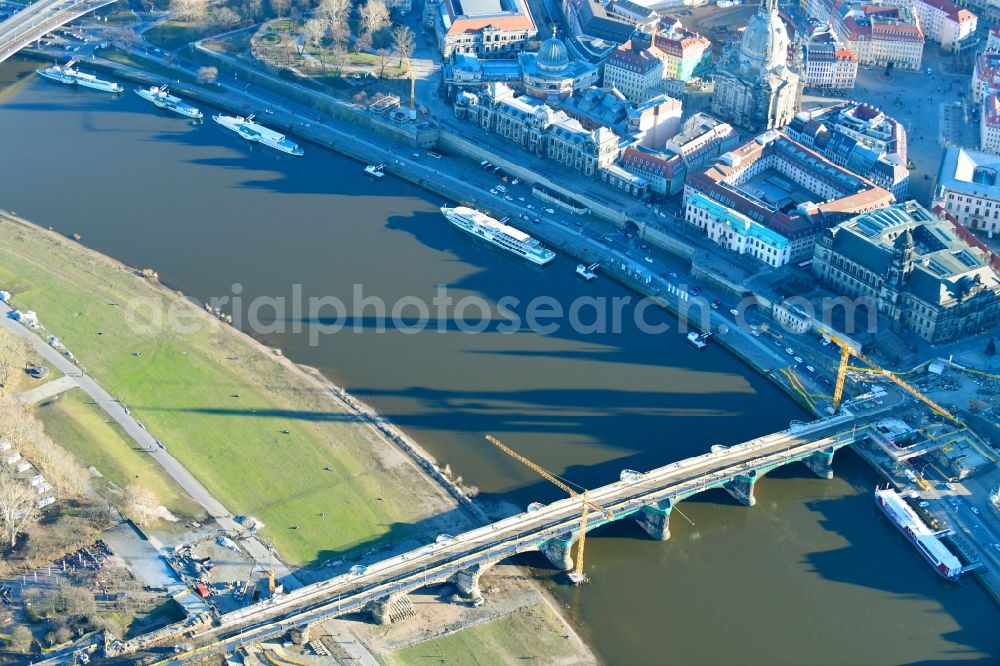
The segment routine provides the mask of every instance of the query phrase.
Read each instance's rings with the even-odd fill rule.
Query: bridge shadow
[[[818,514],[823,528],[842,537],[848,544],[840,549],[813,552],[806,555],[807,562],[818,575],[841,584],[869,588],[899,599],[929,607],[922,612],[944,616],[948,620],[935,623],[937,627],[956,625],[955,629],[942,631],[939,638],[953,645],[951,657],[926,659],[907,662],[913,666],[933,666],[957,663],[998,663],[1000,659],[1000,633],[983,631],[986,616],[996,616],[994,604],[974,579],[966,578],[957,583],[942,579],[874,505],[871,487],[864,487],[874,476],[856,454],[842,452],[837,456],[843,456],[842,468],[857,492],[831,498],[806,501],[807,508]],[[910,635],[915,642],[923,639],[890,616],[871,620],[884,623],[886,635]]]

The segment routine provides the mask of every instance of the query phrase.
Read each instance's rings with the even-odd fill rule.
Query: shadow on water
[[[971,576],[955,583],[940,578],[916,550],[877,509],[868,490],[834,499],[819,499],[806,501],[807,508],[821,516],[820,521],[824,528],[839,535],[849,543],[843,548],[806,554],[807,561],[818,575],[840,584],[865,587],[881,591],[900,599],[932,599],[941,606],[935,612],[951,617],[960,628],[941,634],[941,638],[957,647],[950,648],[954,661],[948,658],[911,661],[910,664],[927,666],[952,663],[976,663],[968,660],[970,656],[993,655],[977,663],[995,663],[1000,657],[1000,633],[981,631],[980,614],[984,606],[990,608],[992,604]],[[973,605],[968,603],[970,593],[981,598],[981,603]],[[873,521],[880,527],[873,533],[870,528]],[[873,557],[882,560],[872,567]],[[887,569],[895,570],[896,575],[887,575]],[[867,516],[863,521],[857,518],[862,515]]]

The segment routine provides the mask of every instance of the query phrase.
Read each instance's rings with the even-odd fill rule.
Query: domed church
[[[792,120],[800,105],[800,79],[798,74],[789,67],[789,52],[790,40],[784,23],[778,14],[777,0],[762,0],[759,10],[749,20],[742,36],[731,43],[716,66],[714,77],[715,87],[712,99],[712,112],[742,128],[757,132],[785,126]]]
[[[530,96],[541,99],[547,99],[554,96],[561,99],[568,97],[575,92],[586,90],[597,83],[598,75],[598,67],[582,60],[571,59],[566,44],[557,37],[554,30],[553,35],[543,43],[537,53],[522,53],[518,56],[525,92]]]

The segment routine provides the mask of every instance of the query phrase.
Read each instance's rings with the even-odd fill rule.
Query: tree
[[[242,0],[240,7],[240,13],[243,19],[251,21],[255,21],[260,15],[263,8],[263,4],[262,0]]]
[[[25,625],[17,625],[11,633],[10,642],[10,647],[13,651],[23,653],[28,653],[31,649],[34,638],[30,630]]]
[[[25,531],[38,519],[39,511],[36,504],[37,495],[32,488],[13,475],[8,469],[4,468],[0,473],[0,530],[5,545],[11,547],[16,546],[18,535]]]
[[[990,338],[986,347],[985,352],[987,355],[992,356],[996,355],[997,351],[996,343],[994,338]]]
[[[135,30],[131,28],[117,28],[112,34],[112,41],[118,44],[124,49],[128,50],[140,41],[139,37]]]
[[[356,53],[360,53],[364,51],[370,51],[373,45],[373,40],[370,33],[361,33],[355,40],[354,44]]]
[[[207,0],[170,0],[170,11],[179,19],[183,21],[192,21],[203,15],[207,8]]]
[[[404,60],[408,62],[415,48],[415,35],[409,27],[405,26],[398,26],[393,30],[392,37],[393,52],[399,57],[399,66],[403,68]]]
[[[326,67],[322,46],[322,41],[327,31],[326,26],[326,22],[322,19],[316,17],[307,20],[303,25],[302,30],[302,36],[307,46],[314,46],[325,75]]]
[[[129,519],[141,526],[147,525],[150,520],[157,517],[159,509],[159,501],[153,492],[144,487],[133,484],[126,489],[123,506],[123,511]]]
[[[334,69],[334,73],[338,76],[342,76],[344,66],[347,61],[347,53],[341,44],[333,43],[329,51],[331,63]]]
[[[241,20],[240,15],[234,10],[229,7],[224,6],[211,9],[209,17],[209,22],[212,27],[219,30],[224,31],[228,30],[239,24]]]
[[[376,54],[379,60],[379,78],[384,78],[385,69],[392,55],[391,51],[385,48],[381,48],[377,50]]]
[[[359,10],[358,14],[364,31],[369,34],[373,34],[390,25],[390,21],[389,12],[384,0],[368,0]]]
[[[411,0],[385,0],[387,7],[390,11],[394,10],[399,9],[409,8],[412,4]]]
[[[25,367],[27,360],[27,353],[28,349],[25,341],[10,330],[5,328],[0,328],[0,393],[7,389],[9,384],[14,376]]]
[[[327,22],[328,26],[332,27],[336,25],[347,25],[347,20],[350,14],[351,6],[350,0],[320,0],[315,12],[315,16]]]
[[[275,16],[279,17],[287,15],[291,5],[291,0],[269,0],[270,7]]]
[[[213,84],[216,82],[218,75],[218,71],[216,67],[212,67],[200,67],[197,71],[197,81],[201,84]]]

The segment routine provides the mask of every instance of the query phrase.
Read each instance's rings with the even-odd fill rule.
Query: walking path
[[[67,375],[35,388],[21,393],[16,396],[16,399],[23,404],[29,405],[33,405],[56,396],[79,385],[74,378]]]
[[[35,351],[44,358],[47,363],[73,381],[103,410],[122,427],[125,432],[140,448],[145,450],[174,480],[189,495],[227,532],[240,533],[244,531],[234,520],[226,508],[175,458],[169,454],[165,446],[156,440],[128,411],[127,407],[114,398],[93,379],[62,354],[21,324],[10,318],[11,308],[5,303],[0,302],[0,324],[28,342]],[[301,583],[270,549],[253,537],[241,541],[244,548],[259,563],[273,569],[287,590],[301,587]]]

